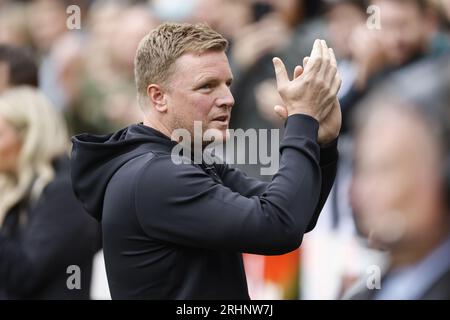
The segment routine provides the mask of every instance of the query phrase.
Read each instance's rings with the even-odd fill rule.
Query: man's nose
[[[234,105],[235,101],[230,89],[228,86],[224,86],[226,87],[222,90],[221,91],[220,97],[217,99],[217,103],[219,107],[225,107],[230,108]]]

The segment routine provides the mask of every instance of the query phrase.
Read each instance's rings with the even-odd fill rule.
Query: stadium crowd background
[[[144,1],[84,0],[46,0],[16,1],[0,0],[0,93],[5,93],[14,86],[13,77],[33,73],[32,60],[38,65],[36,84],[49,100],[57,112],[65,118],[70,135],[85,132],[106,134],[140,120],[134,83],[133,64],[136,49],[141,38],[162,21],[205,22],[226,37],[231,45],[228,54],[234,77],[232,90],[236,101],[232,115],[231,128],[282,129],[283,123],[272,110],[279,101],[271,60],[273,56],[282,57],[290,71],[307,56],[316,38],[325,39],[336,52],[343,81],[340,96],[343,118],[342,135],[339,144],[341,157],[336,183],[314,231],[306,236],[300,250],[278,257],[244,256],[251,297],[257,299],[339,299],[356,280],[367,276],[371,266],[383,267],[388,259],[385,252],[369,248],[355,222],[349,191],[353,173],[354,131],[352,121],[364,98],[377,91],[381,85],[388,86],[403,76],[409,84],[401,89],[413,92],[423,84],[431,81],[445,83],[450,92],[449,70],[450,58],[450,0],[406,1],[374,0],[370,1],[348,0],[154,0]],[[107,285],[100,252],[95,257],[91,288],[91,298],[108,298]],[[73,11],[66,11],[71,4],[80,7],[80,28],[69,28],[68,19],[73,19]],[[418,65],[437,65],[432,72],[419,73],[419,78],[407,78]],[[249,175],[265,179],[271,178],[259,176],[259,165],[240,165]],[[9,50],[12,46],[21,52],[23,59]],[[12,60],[15,64],[15,74],[11,74]],[[0,203],[3,198],[4,190],[0,190]],[[445,102],[450,109],[450,101]]]

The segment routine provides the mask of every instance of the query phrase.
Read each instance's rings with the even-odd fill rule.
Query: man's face
[[[419,10],[422,10],[411,1],[411,4],[388,0],[376,0],[372,3],[380,8],[381,22],[381,29],[382,35],[380,40],[391,65],[402,65],[423,49],[426,44],[427,38],[427,31],[424,26],[427,15]]]
[[[372,240],[372,244],[390,248],[401,247],[413,243],[430,235],[436,228],[437,221],[442,213],[442,191],[440,181],[440,168],[438,148],[422,119],[417,118],[414,114],[405,114],[397,110],[389,110],[385,108],[375,112],[357,138],[355,157],[356,165],[350,193],[357,223],[363,233]]]
[[[216,51],[208,51],[203,53],[190,53],[184,54],[176,60],[173,73],[169,78],[169,82],[168,89],[165,95],[168,108],[168,119],[169,125],[172,130],[179,128],[187,129],[191,134],[193,140],[194,138],[194,121],[201,121],[203,133],[209,129],[217,129],[225,140],[230,118],[231,110],[234,103],[234,99],[231,93],[230,88],[232,77],[231,70],[226,56],[224,52]]]

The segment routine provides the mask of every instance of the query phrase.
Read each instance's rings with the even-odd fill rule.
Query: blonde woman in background
[[[92,258],[97,248],[98,225],[85,212],[74,196],[71,186],[67,154],[68,146],[68,138],[63,118],[56,112],[45,96],[36,89],[29,87],[17,87],[0,95],[0,299],[88,299],[92,264]]]

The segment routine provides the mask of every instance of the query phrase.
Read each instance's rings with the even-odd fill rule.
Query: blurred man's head
[[[146,119],[152,125],[170,137],[173,130],[181,128],[186,129],[193,135],[194,131],[194,121],[201,121],[203,130],[218,129],[225,138],[234,100],[229,88],[232,80],[231,70],[225,53],[228,43],[222,36],[204,24],[186,24],[166,23],[161,25],[146,36],[139,45],[135,60],[135,77],[138,90],[139,102],[146,114]]]
[[[37,50],[44,53],[48,52],[57,39],[63,35],[67,30],[66,21],[68,17],[66,10],[69,4],[65,1],[55,0],[37,0],[30,3],[28,15],[29,32],[31,36],[33,43]]]
[[[38,85],[38,72],[36,63],[30,53],[25,49],[0,44],[0,93],[11,87],[22,85],[27,85],[37,87]]]
[[[382,34],[381,41],[386,53],[388,60],[391,65],[401,65],[418,55],[424,53],[428,44],[431,29],[433,24],[432,17],[427,9],[427,5],[425,0],[372,0],[371,4],[376,6],[380,9],[381,21],[381,30]]]
[[[345,58],[350,55],[349,42],[350,35],[355,28],[357,26],[365,23],[366,13],[365,1],[361,0],[330,0],[325,1],[326,17],[328,24],[328,29],[333,47],[336,52],[341,58]]]
[[[152,16],[147,7],[136,5],[121,10],[120,14],[114,22],[114,39],[116,40],[111,42],[111,46],[113,61],[120,71],[120,69],[126,71],[127,76],[130,71],[132,77],[132,74],[134,59],[137,47],[141,39],[151,30],[158,26],[159,22]]]
[[[351,193],[352,205],[355,211],[356,222],[361,232],[368,237],[372,244],[386,248],[392,252],[397,258],[403,254],[423,254],[450,232],[450,218],[444,177],[445,167],[449,155],[448,138],[450,131],[449,100],[442,98],[446,93],[432,90],[418,98],[401,98],[397,95],[386,92],[371,101],[370,105],[360,114],[357,133],[355,157],[355,170]]]

